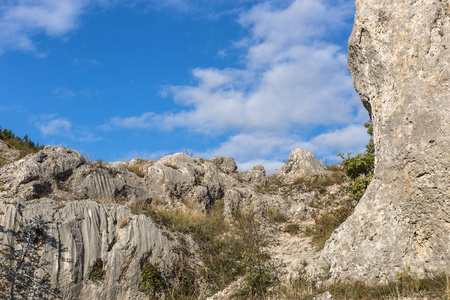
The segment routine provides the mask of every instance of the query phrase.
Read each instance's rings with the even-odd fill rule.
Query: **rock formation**
[[[145,299],[144,295],[138,291],[141,280],[141,267],[147,261],[158,264],[159,268],[170,269],[179,258],[180,236],[183,243],[192,239],[179,233],[172,233],[159,226],[148,216],[136,213],[141,205],[157,205],[167,209],[182,209],[204,214],[216,201],[223,200],[223,215],[230,220],[235,212],[252,210],[260,217],[268,210],[288,212],[292,210],[293,218],[299,219],[305,210],[300,211],[293,201],[279,195],[260,193],[259,187],[268,181],[263,166],[256,166],[251,172],[237,173],[235,161],[231,158],[215,157],[209,161],[179,153],[166,156],[155,162],[135,159],[130,162],[116,162],[88,161],[77,151],[63,147],[47,146],[41,151],[5,165],[0,170],[0,273],[0,295],[18,299]],[[2,154],[9,155],[15,150],[4,144]],[[308,203],[316,200],[312,193],[301,198],[311,198]]]
[[[0,231],[1,265],[0,295],[15,299],[145,299],[138,290],[141,279],[141,264],[145,261],[157,262],[162,266],[171,266],[177,258],[174,249],[179,246],[172,234],[156,227],[152,220],[146,216],[133,214],[130,208],[112,202],[131,202],[146,201],[148,192],[144,192],[143,183],[137,176],[118,164],[110,163],[87,163],[79,152],[62,147],[46,147],[44,150],[2,167],[0,174]],[[97,271],[98,277],[90,275]]]
[[[299,148],[295,148],[297,149],[292,150],[289,157],[289,161],[280,168],[276,173],[285,181],[291,183],[300,177],[309,177],[320,176],[324,175],[325,171],[323,164],[310,151]]]
[[[348,64],[357,90],[373,121],[376,152],[376,164],[374,178],[354,212],[334,233],[327,243],[322,255],[329,263],[332,280],[345,279],[378,282],[391,279],[404,270],[410,270],[412,276],[432,275],[450,271],[450,59],[450,2],[435,0],[405,0],[399,1],[357,0],[355,23],[349,42]]]

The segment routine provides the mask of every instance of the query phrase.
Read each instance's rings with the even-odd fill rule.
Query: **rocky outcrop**
[[[310,151],[299,148],[295,148],[297,149],[292,150],[289,157],[289,161],[280,168],[277,172],[278,176],[288,183],[292,183],[293,182],[300,177],[309,177],[320,176],[324,175],[325,171],[323,164]]]
[[[178,258],[175,250],[179,247],[178,241],[171,233],[156,227],[152,220],[146,216],[133,214],[130,208],[115,203],[133,204],[148,201],[148,193],[144,188],[144,180],[126,169],[122,163],[86,162],[80,152],[62,147],[47,147],[43,150],[1,168],[0,177],[0,281],[0,295],[9,299],[146,299],[145,295],[137,291],[141,282],[141,266],[145,262],[157,263],[159,267],[169,269]]]
[[[204,212],[217,200],[223,198],[225,186],[230,186],[238,184],[237,180],[221,171],[214,163],[198,158],[194,158],[182,153],[177,153],[162,158],[152,166],[147,169],[146,180],[147,185],[152,201],[156,201],[175,206],[182,204],[194,209]]]
[[[253,210],[261,217],[268,209],[288,212],[292,205],[288,200],[278,195],[267,195],[259,192],[257,183],[264,183],[267,179],[264,168],[258,166],[243,175],[236,172],[236,165],[233,159],[217,157],[209,161],[179,153],[163,157],[158,162],[135,159],[130,163],[122,162],[113,163],[98,161],[88,161],[77,151],[62,147],[47,146],[41,151],[9,164],[0,169],[0,273],[0,295],[17,299],[145,299],[138,287],[142,280],[141,266],[148,261],[169,272],[174,262],[180,259],[178,250],[184,242],[179,239],[195,244],[189,236],[175,235],[154,224],[148,216],[134,214],[130,207],[140,212],[140,205],[158,205],[165,209],[178,208],[206,213],[216,201],[223,200],[224,217],[231,218],[236,211]],[[8,286],[11,282],[14,287],[8,293]],[[20,282],[20,287],[13,283]]]
[[[157,229],[152,220],[144,216],[133,215],[128,207],[88,200],[65,202],[59,202],[46,198],[28,201],[18,198],[0,202],[0,238],[2,242],[2,250],[9,254],[2,256],[2,263],[9,265],[8,269],[2,269],[3,277],[22,286],[1,295],[16,299],[145,299],[144,295],[137,291],[142,278],[140,270],[143,261],[157,262],[161,265],[171,265],[176,259],[174,248],[177,244],[169,234]]]
[[[14,149],[5,142],[1,140],[0,141],[0,167],[17,159],[20,157],[20,151]]]
[[[260,186],[262,186],[266,184],[268,179],[267,178],[265,170],[263,166],[261,165],[255,165],[251,170],[247,172],[243,172],[241,175],[242,180],[246,182],[254,184]]]
[[[426,276],[450,271],[450,89],[450,2],[434,0],[394,1],[357,0],[355,24],[349,42],[349,68],[354,78],[354,84],[373,121],[376,152],[376,162],[374,178],[353,214],[337,229],[327,243],[322,255],[330,265],[330,273],[333,280],[344,279],[378,282],[391,279],[404,270],[409,270],[413,276]]]
[[[134,174],[126,170],[124,166],[118,163],[107,163],[99,161],[86,163],[85,158],[77,151],[63,147],[48,147],[36,154],[30,155],[25,158],[5,166],[0,174],[0,178],[3,182],[5,196],[20,196],[30,200],[50,196],[55,199],[73,200],[90,198],[103,200],[127,202],[145,201],[149,197],[144,189],[144,182]]]

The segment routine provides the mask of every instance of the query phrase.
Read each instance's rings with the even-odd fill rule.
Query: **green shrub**
[[[90,274],[89,275],[89,279],[92,281],[96,282],[102,280],[103,280],[104,276],[105,276],[106,272],[104,269],[104,264],[101,258],[98,258],[94,263]]]
[[[144,293],[149,296],[149,299],[158,299],[162,292],[167,289],[167,285],[166,281],[163,277],[161,272],[160,272],[158,264],[153,264],[147,261],[141,265],[141,274],[142,280],[139,287],[139,291]]]
[[[177,283],[169,287],[165,293],[168,299],[197,299],[199,294],[198,280],[199,276],[208,286],[208,293],[212,294],[226,287],[241,276],[246,276],[246,288],[241,291],[244,295],[260,295],[265,293],[269,284],[273,282],[274,274],[273,269],[269,263],[270,256],[264,250],[265,242],[258,222],[253,212],[242,213],[238,212],[233,216],[233,225],[223,218],[223,201],[217,201],[208,213],[200,213],[187,210],[175,209],[168,210],[149,204],[136,205],[132,208],[134,213],[144,213],[150,216],[156,223],[173,231],[191,235],[199,246],[198,253],[202,260],[203,264],[199,266],[199,275],[188,264],[189,252],[180,247],[179,257],[186,258],[179,261],[169,277],[174,278]]]
[[[27,135],[26,134],[23,138],[19,138],[21,137],[15,135],[11,130],[4,129],[2,130],[0,125],[0,139],[7,143],[8,144],[12,147],[18,150],[22,150],[26,152],[26,154],[32,153],[36,153],[44,148],[44,145],[39,145],[39,143],[35,143],[29,139]]]
[[[350,196],[358,201],[361,198],[370,182],[373,177],[374,169],[375,156],[374,154],[375,150],[373,138],[373,126],[371,122],[366,122],[365,126],[368,130],[367,131],[371,137],[368,144],[366,146],[366,151],[363,153],[357,153],[353,156],[349,153],[345,154],[340,151],[338,155],[343,159],[344,171],[346,175],[350,177],[353,181],[349,185],[348,191]]]
[[[236,221],[237,229],[236,233],[243,242],[241,252],[240,262],[243,270],[245,270],[245,279],[246,285],[234,295],[236,298],[255,299],[261,299],[265,297],[269,286],[273,283],[276,278],[274,267],[270,263],[270,254],[264,250],[266,243],[260,228],[260,225],[256,218],[255,213],[250,211],[243,213],[239,212],[233,217]]]
[[[348,188],[347,189],[350,196],[356,200],[359,200],[364,194],[373,176],[374,175],[370,175],[367,177],[363,177],[357,178],[349,184]]]

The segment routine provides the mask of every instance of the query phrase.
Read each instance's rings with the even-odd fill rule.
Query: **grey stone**
[[[250,171],[241,173],[239,174],[241,179],[246,182],[249,183],[256,185],[262,186],[266,184],[268,180],[264,167],[261,165],[256,165]]]
[[[63,147],[48,146],[38,153],[29,155],[22,159],[4,167],[0,175],[5,191],[0,193],[0,195],[20,196],[30,200],[52,195],[56,198],[62,198],[66,200],[77,199],[85,199],[89,198],[113,201],[129,202],[146,201],[149,197],[144,188],[144,181],[136,175],[126,170],[124,166],[116,163],[98,162],[87,163],[82,155],[77,151]]]
[[[369,281],[373,283],[394,279],[396,274],[408,269],[411,275],[421,277],[450,272],[450,90],[449,86],[450,72],[450,5],[449,1],[423,0],[399,1],[357,0],[355,23],[349,42],[349,68],[354,79],[354,84],[371,116],[374,128],[376,159],[374,178],[352,215],[336,230],[326,244],[322,254],[331,266],[330,271],[333,280],[347,279]]]
[[[297,178],[302,177],[309,177],[320,176],[324,175],[325,171],[323,164],[314,156],[314,154],[307,150],[298,148],[291,151],[288,162],[281,167],[277,172],[278,176],[288,183],[294,182]]]
[[[162,158],[147,169],[146,182],[148,191],[150,192],[150,198],[168,205],[175,205],[186,204],[192,208],[204,212],[217,200],[222,198],[224,185],[228,184],[230,180],[237,180],[225,174],[213,163],[200,159],[193,158],[183,153],[177,153]]]
[[[2,140],[0,140],[0,149],[11,149],[11,148],[7,143]]]
[[[236,172],[237,168],[237,166],[233,158],[228,157],[224,157],[216,156],[212,158],[209,161],[215,164],[224,172],[228,174]]]
[[[2,164],[9,163],[10,163],[16,160],[20,157],[20,151],[14,149],[5,142],[2,140],[0,140],[0,167]]]
[[[150,218],[140,215],[133,215],[128,207],[88,200],[63,203],[44,198],[39,200],[23,201],[16,199],[0,202],[0,222],[1,226],[0,235],[3,250],[9,249],[8,246],[13,246],[16,256],[23,257],[23,260],[13,259],[7,262],[12,268],[10,276],[14,276],[21,285],[23,289],[14,289],[14,299],[145,299],[138,289],[141,279],[140,267],[143,260],[147,260],[169,266],[178,258],[172,249],[178,244],[156,227]],[[94,263],[98,258],[103,261],[105,276],[94,282],[90,277]]]

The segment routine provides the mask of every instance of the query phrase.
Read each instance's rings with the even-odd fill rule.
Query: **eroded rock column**
[[[373,120],[376,151],[376,163],[374,179],[355,210],[354,214],[336,230],[326,245],[321,255],[330,263],[330,271],[333,279],[365,280],[374,283],[395,278],[396,274],[410,268],[412,276],[429,276],[450,271],[450,89],[449,85],[450,71],[450,2],[446,0],[402,0],[396,1],[356,0],[355,24],[349,41],[348,65],[354,80],[354,85]]]

